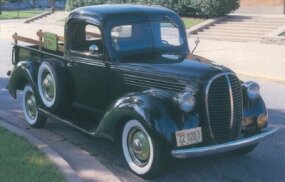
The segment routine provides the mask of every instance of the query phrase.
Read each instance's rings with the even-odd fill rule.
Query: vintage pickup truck
[[[26,121],[31,127],[44,127],[47,117],[67,124],[89,135],[97,137],[103,137],[121,145],[125,159],[132,171],[141,177],[152,177],[163,165],[165,157],[171,155],[176,158],[196,157],[230,151],[242,154],[252,151],[263,138],[277,131],[277,128],[268,128],[268,112],[259,91],[261,86],[252,81],[242,82],[233,71],[206,59],[190,53],[184,24],[176,13],[166,8],[155,6],[129,5],[100,5],[79,8],[71,12],[66,21],[64,37],[47,32],[37,31],[37,40],[13,34],[15,42],[12,61],[14,68],[10,75],[8,88],[11,95],[16,98],[16,90],[23,90],[23,110]],[[31,45],[19,45],[19,41],[30,43]]]

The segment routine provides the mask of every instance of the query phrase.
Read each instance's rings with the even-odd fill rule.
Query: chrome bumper
[[[173,157],[178,158],[198,157],[214,154],[225,152],[237,149],[251,145],[256,143],[260,140],[276,132],[279,128],[271,128],[273,129],[268,129],[268,130],[253,136],[230,142],[222,144],[213,145],[204,147],[193,148],[185,149],[172,150],[171,154],[172,154]]]

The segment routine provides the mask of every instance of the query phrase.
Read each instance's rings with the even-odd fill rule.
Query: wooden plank
[[[64,53],[64,46],[62,46],[58,45],[58,51]]]
[[[101,35],[97,33],[90,32],[86,32],[86,35],[89,35],[93,37],[100,38],[101,38]]]
[[[37,34],[37,36],[42,37],[45,35],[43,34],[47,32],[38,31]],[[59,35],[57,35],[58,39],[60,42],[64,42],[64,37]]]
[[[59,36],[58,34],[58,39],[59,41],[64,43],[64,37],[63,36]]]
[[[19,41],[20,41],[32,44],[39,46],[42,46],[42,43],[40,41],[32,39],[25,37],[19,36],[15,34],[12,36],[14,40]]]

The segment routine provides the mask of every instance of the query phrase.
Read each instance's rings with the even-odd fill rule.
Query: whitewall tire
[[[57,94],[56,95],[57,90],[56,85],[55,71],[54,71],[49,63],[45,62],[43,62],[40,66],[39,68],[37,82],[38,80],[38,86],[39,94],[44,105],[48,108],[52,108],[54,105],[56,100]]]
[[[55,63],[44,61],[46,62],[42,62],[39,68],[37,79],[37,85],[39,93],[39,95],[43,104],[46,108],[46,109],[57,112],[61,112],[65,105],[68,97],[67,95],[70,94],[66,92],[67,87],[68,87],[66,83],[66,76],[64,68],[63,68],[59,65]]]
[[[150,177],[154,175],[157,171],[159,167],[159,162],[161,158],[159,150],[160,151],[159,147],[146,130],[140,122],[136,120],[130,120],[124,125],[122,133],[122,146],[124,157],[130,168],[130,169],[138,175],[144,177]]]
[[[26,85],[23,91],[23,96],[22,105],[25,119],[28,124],[33,127],[40,128],[38,127],[43,127],[46,121],[46,117],[42,115],[38,112],[38,106],[36,97],[32,88],[30,85]]]

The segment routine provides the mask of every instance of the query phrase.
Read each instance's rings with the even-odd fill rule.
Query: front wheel
[[[160,154],[160,148],[158,144],[149,134],[139,121],[135,120],[129,120],[125,125],[123,129],[122,138],[122,147],[124,156],[129,166],[133,172],[142,177],[147,178],[154,176],[158,171],[159,168],[162,164],[159,163],[163,161],[162,158],[163,155]]]
[[[26,85],[23,91],[23,99],[22,103],[24,115],[26,122],[31,126],[36,128],[40,128],[44,126],[47,118],[38,112],[38,106],[37,102],[36,97],[32,88],[30,85]]]

